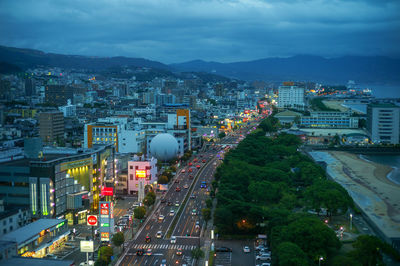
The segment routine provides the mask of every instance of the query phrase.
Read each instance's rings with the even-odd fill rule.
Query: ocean
[[[385,165],[387,165],[393,168],[393,169],[387,176],[388,179],[395,183],[400,185],[400,155],[361,155],[360,157],[365,160]]]
[[[400,98],[400,84],[396,85],[392,85],[374,84],[361,84],[357,87],[364,88],[368,88],[372,90],[372,95],[377,98]]]

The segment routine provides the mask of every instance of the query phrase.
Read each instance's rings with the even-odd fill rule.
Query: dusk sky
[[[37,49],[47,52],[80,55],[141,57],[166,63],[175,63],[198,59],[224,62],[245,61],[269,57],[285,57],[300,54],[310,54],[331,57],[346,55],[382,55],[400,58],[400,0],[231,0],[135,0],[129,1],[107,0],[48,0],[31,1],[19,0],[0,0],[0,45]]]

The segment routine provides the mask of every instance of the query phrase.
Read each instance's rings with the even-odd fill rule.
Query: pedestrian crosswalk
[[[177,249],[188,250],[192,250],[196,248],[198,246],[190,245],[184,245],[166,244],[134,244],[130,247],[136,249],[173,249],[171,250]]]

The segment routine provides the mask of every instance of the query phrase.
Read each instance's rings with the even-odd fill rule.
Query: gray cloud
[[[0,44],[4,45],[38,49],[48,52],[104,56],[121,56],[143,57],[168,63],[197,59],[220,61],[229,61],[248,60],[276,56],[289,56],[299,54],[313,54],[331,57],[351,54],[358,55],[375,55],[400,56],[400,2],[396,0],[268,0],[201,0],[138,0],[130,1],[122,0],[50,1],[1,0],[0,5]]]

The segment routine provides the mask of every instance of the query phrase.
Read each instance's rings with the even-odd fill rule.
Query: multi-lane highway
[[[180,168],[175,178],[170,185],[169,189],[165,194],[161,196],[162,200],[158,202],[152,215],[145,222],[137,233],[134,238],[127,246],[127,251],[121,261],[120,265],[161,265],[165,262],[168,265],[178,265],[191,264],[192,260],[191,253],[192,250],[202,245],[201,231],[205,224],[201,212],[202,208],[206,208],[206,200],[209,196],[209,191],[216,168],[221,161],[219,159],[224,151],[222,146],[215,144],[204,151],[199,153],[186,165]],[[224,138],[220,144],[235,144],[242,139],[247,132],[252,129],[253,124],[251,124]],[[173,232],[168,236],[168,231]],[[175,223],[173,218],[177,219]]]

